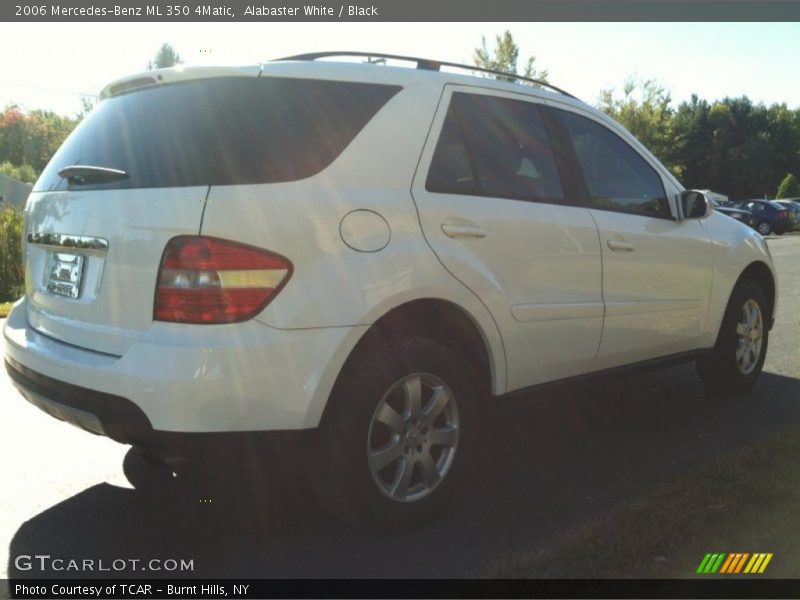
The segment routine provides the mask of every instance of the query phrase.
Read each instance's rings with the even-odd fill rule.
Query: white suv
[[[696,360],[702,380],[715,390],[733,393],[751,387],[762,369],[776,302],[776,276],[767,246],[758,232],[716,213],[702,193],[689,192],[629,133],[606,116],[560,90],[439,71],[439,63],[417,59],[419,69],[323,60],[308,54],[248,68],[180,68],[147,72],[114,82],[103,91],[100,104],[69,137],[41,176],[25,207],[26,296],[16,304],[5,325],[6,367],[25,398],[57,418],[141,449],[140,454],[176,465],[211,435],[307,430],[310,481],[337,513],[374,523],[405,525],[436,509],[453,493],[469,464],[480,426],[480,407],[527,387],[661,361]]]

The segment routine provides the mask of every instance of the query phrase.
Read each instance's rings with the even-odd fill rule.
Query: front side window
[[[426,183],[426,189],[431,192],[478,195],[541,201],[563,201],[564,194],[550,143],[537,106],[533,103],[475,94],[454,93],[436,147]]]
[[[650,216],[671,218],[671,214],[661,178],[645,159],[620,137],[604,126],[590,119],[565,111],[558,110],[582,171],[588,192],[588,203],[591,208],[612,210]]]

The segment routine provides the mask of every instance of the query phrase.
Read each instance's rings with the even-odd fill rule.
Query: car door
[[[710,296],[712,276],[712,256],[711,241],[699,220],[677,220],[676,209],[668,198],[676,198],[679,188],[660,170],[664,168],[634,147],[635,141],[624,139],[625,132],[613,130],[594,115],[571,108],[554,108],[553,112],[560,122],[582,175],[585,202],[598,227],[602,251],[605,316],[601,343],[594,369],[598,370],[697,349],[700,344]]]
[[[596,355],[602,327],[601,256],[597,229],[587,209],[578,205],[571,180],[559,170],[559,148],[551,145],[551,134],[538,102],[529,96],[497,92],[472,87],[447,85],[445,89],[412,189],[424,235],[443,265],[487,306],[497,323],[506,350],[508,390],[589,371]]]
[[[757,202],[746,202],[742,207],[743,209],[748,210],[751,214],[755,222],[757,227],[763,222],[769,220],[766,218],[765,211],[763,205]]]

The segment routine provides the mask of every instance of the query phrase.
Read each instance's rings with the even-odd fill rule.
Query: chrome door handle
[[[472,223],[466,223],[444,222],[441,226],[442,231],[449,237],[471,237],[482,238],[486,237],[486,231],[479,225]]]
[[[631,242],[622,240],[614,239],[608,239],[607,242],[608,247],[613,251],[625,251],[630,252],[635,250],[635,245]]]

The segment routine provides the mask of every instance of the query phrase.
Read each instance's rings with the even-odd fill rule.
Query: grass
[[[11,309],[13,304],[12,302],[0,302],[0,318],[6,318]]]
[[[673,481],[586,524],[576,527],[555,540],[521,553],[500,556],[486,567],[483,577],[525,578],[645,578],[693,577],[706,552],[770,552],[774,555],[765,576],[800,578],[800,425],[792,425],[757,445],[720,456]],[[702,577],[728,577],[718,575]]]

